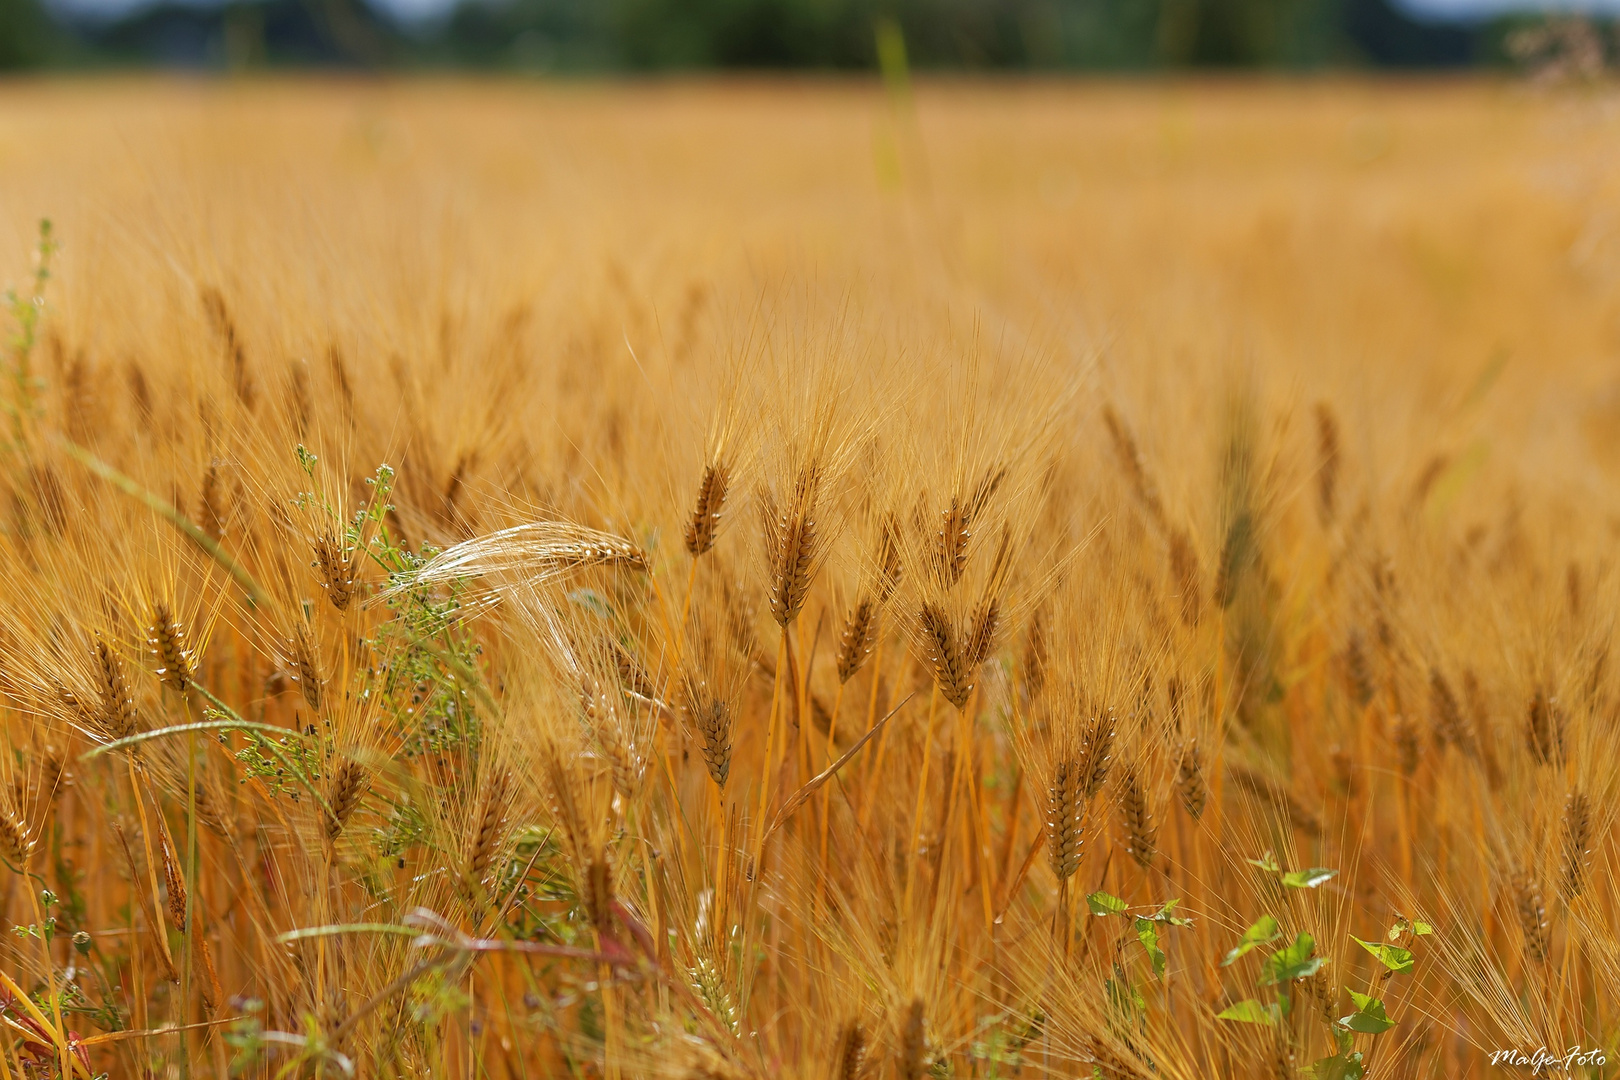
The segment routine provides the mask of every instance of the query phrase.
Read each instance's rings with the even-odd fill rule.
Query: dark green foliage
[[[1304,68],[1331,65],[1451,66],[1502,54],[1488,27],[1420,24],[1385,0],[464,0],[443,20],[408,26],[391,21],[387,0],[256,0],[215,7],[161,0],[111,23],[83,23],[66,36],[43,15],[39,0],[0,0],[0,68],[36,65],[64,58],[63,41],[76,37],[79,63],[150,63],[207,68],[269,66],[452,67],[546,72],[673,71],[705,69],[867,71],[877,68],[876,27],[883,23],[900,28],[910,65],[923,70],[1135,70],[1198,67]]]

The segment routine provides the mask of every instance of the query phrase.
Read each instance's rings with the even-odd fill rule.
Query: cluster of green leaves
[[[980,1027],[985,1036],[971,1043],[969,1054],[972,1059],[983,1064],[978,1074],[990,1080],[1020,1075],[1026,1062],[1024,1054],[1030,1044],[1040,1038],[1044,1031],[1046,1019],[1044,1012],[1037,1008],[1027,1012],[998,1014],[985,1020]]]
[[[299,801],[301,791],[315,791],[315,783],[320,779],[322,763],[326,756],[315,733],[311,730],[304,732],[290,732],[273,740],[254,730],[243,731],[248,743],[232,755],[243,768],[239,779],[244,783],[251,779],[259,779],[272,796],[286,795],[294,802]],[[207,714],[210,719],[224,717],[211,711]],[[220,741],[227,742],[223,734]]]
[[[12,932],[19,938],[42,939],[48,943],[54,940],[57,924],[55,915],[46,914],[43,920],[43,924],[31,923],[27,925],[13,925]],[[57,895],[48,888],[41,891],[41,904],[47,911],[58,903]]]
[[[1329,963],[1327,958],[1317,954],[1314,936],[1303,931],[1264,958],[1256,985],[1270,994],[1237,1002],[1217,1014],[1217,1019],[1275,1026],[1289,1018],[1293,1005],[1290,986],[1297,981],[1315,977]],[[1356,1011],[1329,1024],[1337,1052],[1314,1063],[1307,1072],[1315,1080],[1358,1080],[1365,1075],[1365,1054],[1355,1047],[1355,1034],[1378,1035],[1395,1026],[1380,998],[1345,986]],[[1413,970],[1414,954],[1394,942],[1433,933],[1429,924],[1400,917],[1390,929],[1387,942],[1370,942],[1352,938],[1385,967],[1384,977]],[[1237,944],[1223,957],[1222,967],[1229,967],[1249,953],[1285,937],[1276,918],[1264,913],[1246,930]],[[1302,889],[1319,887],[1338,873],[1328,867],[1284,872],[1269,851],[1261,859],[1247,861],[1278,880],[1285,888]]]
[[[1147,1033],[1147,1001],[1122,958],[1133,939],[1139,944],[1154,979],[1162,981],[1167,967],[1167,958],[1161,943],[1161,935],[1171,927],[1189,927],[1192,921],[1175,913],[1180,899],[1172,899],[1156,907],[1149,905],[1132,910],[1132,906],[1121,898],[1099,889],[1085,898],[1090,915],[1100,918],[1118,917],[1126,922],[1126,927],[1115,948],[1115,957],[1110,974],[1104,981],[1105,1000],[1108,1007],[1106,1020],[1113,1034],[1126,1043],[1132,1043],[1134,1036]]]
[[[418,584],[414,574],[438,551],[426,543],[413,553],[389,528],[388,520],[395,507],[389,501],[395,481],[394,469],[383,463],[365,483],[372,489],[368,503],[343,524],[345,546],[360,551],[386,574],[390,588],[388,604],[394,616],[380,625],[371,644],[377,655],[388,658],[380,664],[378,691],[393,713],[391,718],[406,757],[438,756],[458,750],[476,755],[481,731],[475,689],[483,684],[478,660],[483,650],[464,619],[466,598],[463,584],[436,589]],[[299,460],[313,484],[315,457],[300,445]],[[319,499],[323,511],[336,521],[338,514],[319,494],[318,483],[308,499]]]
[[[224,1028],[223,1041],[232,1051],[229,1067],[230,1076],[242,1075],[259,1066],[268,1045],[260,1015],[264,1008],[264,1003],[256,998],[237,1001],[238,1015]]]
[[[1123,916],[1130,920],[1136,939],[1141,945],[1150,963],[1155,979],[1162,979],[1168,962],[1160,944],[1160,930],[1169,926],[1187,927],[1192,925],[1191,919],[1174,915],[1174,910],[1179,904],[1179,899],[1171,899],[1155,910],[1131,915],[1128,904],[1120,898],[1100,890],[1089,895],[1086,899],[1091,914],[1098,917]]]

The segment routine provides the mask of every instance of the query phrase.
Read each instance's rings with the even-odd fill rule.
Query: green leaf
[[[1407,950],[1393,945],[1380,943],[1372,943],[1351,937],[1359,944],[1381,962],[1390,971],[1400,973],[1410,972],[1414,963],[1413,955]]]
[[[1166,957],[1160,946],[1155,922],[1147,918],[1137,917],[1135,923],[1138,939],[1148,954],[1156,978],[1162,979],[1166,965]]]
[[[1420,921],[1413,921],[1413,932],[1415,936],[1423,936],[1433,934],[1433,928],[1430,924]]]
[[[1258,946],[1276,939],[1280,933],[1277,921],[1271,915],[1264,915],[1246,930],[1240,943],[1226,954],[1221,966],[1229,966],[1241,957]]]
[[[1339,1023],[1350,1030],[1368,1034],[1379,1034],[1394,1026],[1394,1021],[1389,1019],[1382,1001],[1369,995],[1363,994],[1346,987],[1357,1008],[1357,1012],[1341,1019]]]
[[[1335,868],[1314,867],[1303,871],[1291,871],[1283,874],[1281,880],[1283,885],[1296,889],[1317,887],[1336,876],[1338,872]]]
[[[1125,901],[1102,890],[1099,890],[1087,896],[1087,904],[1090,911],[1094,916],[1105,916],[1122,913],[1128,908]]]
[[[1260,859],[1250,859],[1246,860],[1249,864],[1267,872],[1276,873],[1281,870],[1272,851],[1268,850]]]
[[[1366,1075],[1361,1052],[1346,1052],[1327,1058],[1318,1060],[1306,1070],[1306,1074],[1316,1080],[1360,1080]]]
[[[1179,904],[1179,898],[1169,900],[1156,912],[1138,917],[1182,927],[1191,926],[1193,921],[1189,918],[1176,916],[1172,914],[1173,909]]]
[[[1292,944],[1277,951],[1266,960],[1260,980],[1260,985],[1285,984],[1295,979],[1313,975],[1323,966],[1324,958],[1312,956],[1314,949],[1314,939],[1307,933],[1301,932]]]
[[[1228,1007],[1217,1015],[1217,1019],[1271,1025],[1275,1023],[1275,1016],[1272,1009],[1253,999],[1247,999]]]

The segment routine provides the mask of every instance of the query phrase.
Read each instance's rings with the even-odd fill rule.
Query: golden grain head
[[[186,693],[194,674],[192,654],[186,645],[185,633],[172,614],[168,604],[160,602],[153,607],[148,634],[148,643],[156,663],[156,672],[163,685],[179,693]]]

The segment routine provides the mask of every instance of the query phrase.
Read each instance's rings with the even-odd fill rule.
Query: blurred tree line
[[[445,66],[573,72],[713,68],[859,70],[876,66],[874,26],[886,22],[900,27],[911,64],[922,69],[1131,70],[1196,67],[1451,66],[1502,60],[1513,21],[1446,25],[1416,21],[1386,0],[464,0],[446,16],[427,24],[400,24],[364,0],[228,0],[222,5],[162,0],[116,19],[65,15],[34,0],[0,0],[0,67],[160,64],[201,67],[237,67],[261,64],[391,67]]]

